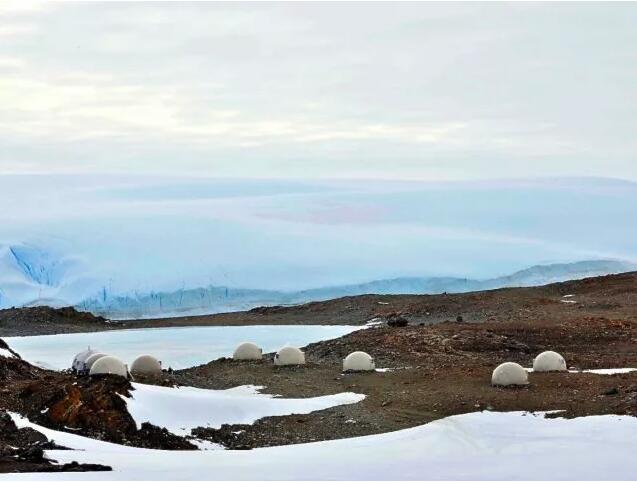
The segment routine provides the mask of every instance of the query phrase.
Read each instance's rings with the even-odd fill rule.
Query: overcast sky
[[[605,176],[637,180],[637,4],[376,4],[68,3],[30,5],[0,2],[0,172],[122,172],[192,174],[205,176],[448,179],[576,175]]]

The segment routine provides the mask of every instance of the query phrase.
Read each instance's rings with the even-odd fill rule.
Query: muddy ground
[[[199,428],[194,435],[237,449],[323,440],[379,433],[416,426],[447,416],[480,410],[562,411],[556,416],[574,417],[597,414],[623,414],[637,416],[637,372],[613,375],[582,373],[530,373],[530,384],[523,388],[497,388],[490,385],[491,370],[504,361],[514,361],[530,368],[534,356],[548,348],[562,353],[572,369],[637,367],[637,275],[633,273],[544,286],[453,295],[421,296],[363,296],[287,308],[262,309],[207,318],[217,320],[230,318],[260,324],[284,321],[362,323],[375,318],[381,325],[358,331],[341,338],[312,344],[305,348],[308,364],[302,367],[273,367],[270,353],[260,362],[237,362],[223,358],[198,367],[163,374],[157,379],[137,380],[146,383],[177,384],[216,389],[252,384],[265,386],[264,392],[291,397],[307,397],[350,391],[367,395],[364,401],[308,414],[265,418],[249,426],[225,426],[220,429]],[[109,377],[94,380],[34,368],[22,361],[0,362],[0,379],[3,391],[0,408],[25,414],[38,423],[62,430],[69,426],[78,433],[132,445],[164,447],[178,449],[194,448],[188,441],[151,427],[138,431],[116,393],[129,393],[129,383]],[[384,372],[343,374],[342,359],[354,350],[364,350],[374,357],[377,367],[391,369]],[[386,321],[407,320],[407,326],[388,326]]]

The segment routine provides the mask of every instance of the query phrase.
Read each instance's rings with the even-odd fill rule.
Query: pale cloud
[[[373,4],[85,3],[12,4],[0,6],[0,172],[12,171],[23,161],[26,171],[138,171],[197,172],[209,175],[288,177],[462,178],[552,175],[608,175],[637,179],[635,123],[637,98],[635,53],[637,10],[633,5]]]
[[[22,59],[14,57],[10,57],[0,57],[0,70],[5,71],[14,70],[18,70],[23,69],[28,64]]]
[[[0,37],[6,37],[23,35],[32,34],[37,31],[37,27],[32,24],[15,24],[13,25],[0,25]]]
[[[62,76],[41,80],[31,80],[8,76],[0,79],[0,103],[3,107],[0,128],[6,134],[18,137],[74,142],[80,140],[106,138],[134,138],[142,136],[146,139],[171,137],[177,142],[204,144],[230,144],[250,142],[254,145],[288,142],[292,143],[337,140],[356,140],[375,139],[398,140],[409,142],[438,142],[455,131],[463,128],[462,124],[435,125],[401,124],[368,124],[357,122],[318,123],[310,119],[300,119],[294,121],[253,118],[250,113],[227,109],[211,109],[194,119],[181,115],[196,100],[183,88],[117,84],[114,79],[107,76],[82,73],[68,73]],[[0,57],[0,67],[5,64]]]

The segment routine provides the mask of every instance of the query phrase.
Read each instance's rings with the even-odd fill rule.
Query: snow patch
[[[295,414],[304,414],[340,405],[357,403],[365,399],[364,395],[349,392],[326,396],[309,398],[289,399],[276,397],[258,392],[259,387],[251,386],[241,386],[226,390],[209,390],[190,387],[166,387],[134,383],[130,398],[121,397],[126,401],[128,410],[138,426],[147,421],[155,425],[166,428],[177,435],[189,435],[192,428],[201,427],[219,428],[223,424],[251,424],[262,417]]]
[[[610,368],[608,369],[596,369],[584,370],[581,372],[588,373],[592,373],[604,375],[609,375],[629,373],[637,370],[637,368]]]
[[[0,355],[1,357],[10,358],[15,358],[15,355],[8,350],[3,348],[0,348]]]
[[[581,370],[569,369],[568,372],[571,373],[590,373],[602,375],[609,375],[629,373],[637,370],[637,368],[608,368],[604,369],[589,369]],[[525,368],[526,371],[530,373],[534,372],[533,368]]]

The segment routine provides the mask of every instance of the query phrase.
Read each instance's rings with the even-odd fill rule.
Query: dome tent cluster
[[[496,386],[519,386],[528,384],[528,372],[520,365],[513,362],[505,362],[500,365],[493,371],[492,378],[492,384]]]
[[[533,372],[567,371],[566,361],[560,354],[553,351],[546,351],[541,353],[534,359],[533,366]]]
[[[274,364],[277,366],[304,365],[305,363],[305,354],[298,348],[290,346],[284,346],[274,355]],[[234,360],[261,360],[263,355],[262,349],[254,343],[250,342],[243,342],[234,350],[233,357]]]
[[[117,357],[94,350],[89,347],[84,351],[80,352],[74,358],[72,364],[72,371],[77,374],[90,376],[110,374],[127,378],[133,375],[156,375],[162,372],[161,361],[150,355],[140,355],[132,363],[130,367]],[[349,354],[343,361],[343,372],[355,372],[376,371],[375,362],[369,354],[361,351],[356,351]],[[275,366],[298,366],[306,364],[305,353],[297,347],[289,346],[284,346],[275,353],[273,362]],[[239,361],[254,360],[261,360],[263,356],[263,349],[251,342],[242,342],[234,350],[232,358]]]
[[[343,361],[343,371],[374,371],[376,367],[373,358],[368,354],[364,352],[360,351],[355,351],[347,356]]]
[[[156,375],[162,372],[161,362],[151,355],[141,355],[134,360],[129,370],[128,365],[115,356],[109,355],[93,350],[90,347],[86,350],[79,353],[74,357],[71,368],[72,372],[81,375],[87,375],[92,376],[110,374],[128,378],[132,375]]]
[[[233,354],[233,360],[260,360],[262,357],[262,349],[254,343],[250,342],[244,342],[238,345]]]
[[[523,367],[517,363],[511,362],[505,362],[495,368],[492,374],[492,385],[497,386],[521,386],[528,385],[528,371]],[[533,372],[554,372],[567,371],[567,366],[564,357],[558,353],[553,351],[544,351],[535,357],[533,364]]]
[[[101,358],[102,358],[108,355],[99,352],[92,355],[88,358],[87,358],[85,363],[86,365],[86,369],[90,372],[91,369],[95,362]]]
[[[74,356],[72,364],[72,372],[82,375],[97,375],[110,374],[128,378],[131,375],[156,375],[162,372],[161,361],[150,355],[140,355],[131,363],[130,372],[128,366],[119,358],[88,348]],[[524,386],[529,384],[528,370],[514,362],[503,362],[492,371],[491,385],[501,387]],[[563,356],[556,352],[548,350],[539,354],[533,359],[533,372],[556,372],[567,371],[567,365]],[[343,372],[371,372],[376,371],[375,361],[368,353],[361,351],[356,351],[349,354],[343,361]],[[297,347],[289,346],[283,346],[274,356],[273,362],[275,366],[298,366],[306,364],[305,353]],[[263,359],[263,349],[251,342],[243,342],[237,346],[233,353],[232,359],[240,361]]]
[[[160,374],[162,370],[161,362],[154,357],[150,355],[139,355],[133,362],[131,366],[131,373],[136,374],[153,375]]]
[[[96,350],[92,350],[89,345],[88,349],[76,354],[73,360],[71,368],[73,372],[81,374],[87,374],[90,369],[87,363],[88,359],[95,355],[100,353]]]
[[[355,351],[347,356],[343,361],[343,371],[349,372],[375,371],[375,363],[372,357],[367,353],[360,351]],[[284,346],[275,353],[273,361],[275,366],[297,366],[306,364],[305,353],[297,347],[288,346]],[[234,351],[232,359],[240,361],[245,360],[261,360],[263,355],[262,349],[252,342],[243,342],[238,345]]]
[[[119,358],[112,356],[105,356],[100,358],[94,363],[89,372],[90,376],[109,374],[120,376],[126,378],[128,377],[128,367]]]
[[[305,365],[305,354],[299,348],[287,346],[280,349],[275,355],[274,360],[274,364],[278,366],[297,365]]]

